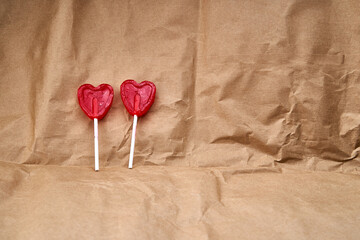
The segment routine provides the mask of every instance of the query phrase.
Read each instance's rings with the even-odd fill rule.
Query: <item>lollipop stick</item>
[[[99,171],[99,157],[98,140],[98,119],[96,118],[94,118],[94,138],[95,154],[95,171]]]
[[[131,145],[130,151],[129,164],[128,168],[131,169],[133,164],[133,159],[135,143],[136,130],[137,122],[137,117],[138,119],[137,115],[134,115],[133,126],[132,132]]]
[[[95,158],[95,171],[99,171],[99,157],[98,140],[98,119],[96,118],[94,118],[94,140]],[[97,115],[98,113],[98,102],[97,98],[93,98],[92,101],[92,109],[94,114]]]

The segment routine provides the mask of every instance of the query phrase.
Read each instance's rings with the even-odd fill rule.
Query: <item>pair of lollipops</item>
[[[95,171],[99,171],[99,159],[98,136],[98,120],[101,120],[107,113],[112,105],[114,93],[113,88],[107,84],[102,84],[97,87],[95,87],[90,84],[84,84],[79,87],[77,95],[78,95],[78,100],[81,108],[88,117],[94,120],[94,134],[95,156]],[[154,101],[156,90],[154,83],[147,81],[140,82],[140,84],[133,80],[125,80],[120,87],[120,92],[121,98],[125,107],[130,114],[134,116],[129,161],[129,168],[132,168],[135,143],[136,128],[137,124],[137,119],[147,113]]]

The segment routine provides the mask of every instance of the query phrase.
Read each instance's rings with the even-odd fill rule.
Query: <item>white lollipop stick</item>
[[[138,119],[137,115],[134,115],[133,126],[132,132],[131,145],[130,151],[129,164],[128,168],[131,169],[133,164],[133,159],[135,143],[136,130],[137,122],[137,117]]]
[[[96,118],[94,118],[94,138],[95,154],[95,171],[99,171],[99,157],[98,140],[98,119]]]

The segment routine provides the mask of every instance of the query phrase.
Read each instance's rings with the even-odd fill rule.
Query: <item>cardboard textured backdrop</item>
[[[228,1],[84,1],[73,0],[43,1],[0,1],[0,239],[320,239],[358,239],[360,235],[359,149],[360,121],[360,2],[356,0]],[[154,81],[157,87],[156,100],[149,112],[138,123],[133,171],[127,169],[132,120],[122,104],[119,92],[120,84],[127,79]],[[93,173],[93,124],[80,109],[76,95],[78,86],[85,83],[96,85],[107,83],[115,87],[114,103],[107,116],[99,122],[100,173]]]

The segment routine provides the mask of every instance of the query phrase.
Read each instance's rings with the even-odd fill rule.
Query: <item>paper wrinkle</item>
[[[2,203],[6,203],[7,201],[11,201],[12,198],[16,197],[15,195],[19,192],[21,192],[23,187],[24,187],[26,181],[29,180],[30,176],[30,170],[29,172],[26,168],[19,166],[11,166],[6,172],[3,168],[1,171],[0,184],[0,198],[2,201]]]

